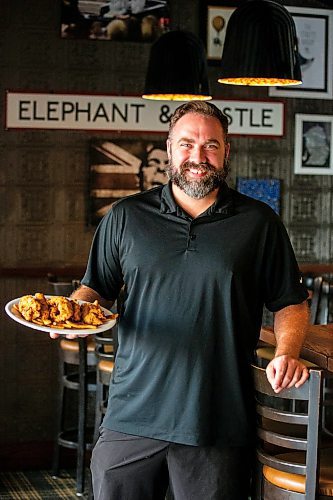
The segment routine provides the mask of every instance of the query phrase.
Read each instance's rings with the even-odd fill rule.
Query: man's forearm
[[[274,330],[277,344],[275,356],[288,355],[297,359],[300,355],[300,351],[307,333],[309,324],[309,307],[307,301],[302,302],[304,303],[288,306],[275,313],[274,324]]]
[[[108,301],[101,297],[97,292],[90,288],[84,285],[81,285],[78,289],[73,292],[71,296],[72,299],[83,300],[89,302],[93,302],[98,299],[99,304],[104,307],[109,308],[113,305],[113,301]]]
[[[299,387],[309,378],[309,373],[305,365],[299,359],[300,352],[308,329],[309,321],[309,308],[306,301],[301,304],[288,306],[282,309],[275,314],[274,327],[277,345],[275,355],[266,368],[267,377],[274,391],[278,393],[287,388],[294,387]]]

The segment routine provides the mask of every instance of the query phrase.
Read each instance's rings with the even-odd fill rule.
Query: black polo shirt
[[[299,271],[287,233],[279,218],[269,206],[236,192],[223,183],[216,203],[194,220],[175,203],[169,184],[125,198],[116,203],[100,224],[95,235],[83,283],[95,290],[106,299],[115,299],[121,287],[125,284],[125,302],[118,333],[119,346],[109,397],[109,407],[102,425],[115,431],[192,445],[202,445],[220,442],[227,445],[245,445],[253,439],[252,385],[249,366],[258,340],[264,303],[271,312],[304,301],[308,294],[300,283]]]

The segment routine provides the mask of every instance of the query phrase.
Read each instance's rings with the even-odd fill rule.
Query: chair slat
[[[257,428],[257,433],[260,438],[269,443],[286,448],[291,449],[305,451],[307,448],[307,444],[308,444],[306,439],[297,437],[289,436],[270,431],[261,428]]]
[[[293,413],[268,407],[258,403],[256,406],[257,413],[266,418],[276,421],[286,423],[302,425],[307,425],[308,421],[308,415],[303,413]]]
[[[273,458],[262,449],[257,449],[257,456],[261,463],[268,466],[275,468],[284,472],[305,475],[306,471],[306,464],[298,464],[294,462],[291,462],[277,458]]]

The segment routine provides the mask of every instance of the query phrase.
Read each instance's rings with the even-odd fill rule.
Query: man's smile
[[[183,174],[189,174],[189,177],[200,179],[210,173],[215,173],[216,169],[211,165],[207,163],[197,164],[189,162],[185,162],[180,169]]]
[[[207,170],[205,169],[190,168],[186,170],[189,174],[190,172],[190,176],[196,178],[201,178],[207,174]]]

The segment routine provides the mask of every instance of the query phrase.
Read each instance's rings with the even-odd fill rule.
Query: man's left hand
[[[267,377],[275,393],[280,393],[283,389],[290,388],[294,386],[297,388],[301,386],[308,378],[309,374],[307,367],[299,360],[288,355],[282,355],[274,358],[268,365],[266,369]]]

